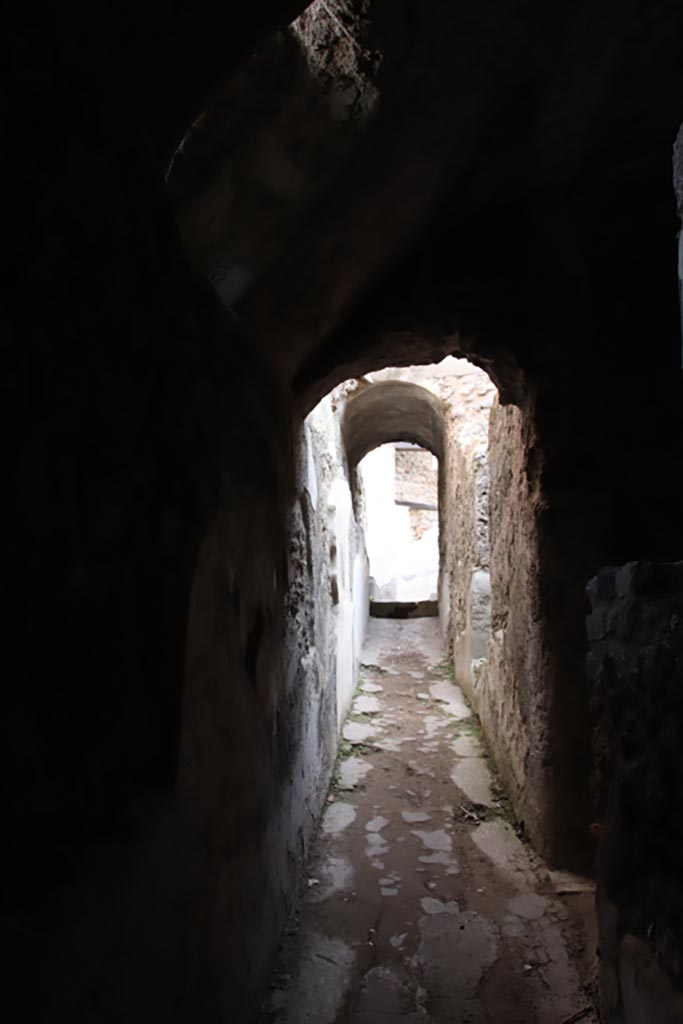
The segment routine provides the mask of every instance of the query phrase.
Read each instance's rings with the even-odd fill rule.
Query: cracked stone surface
[[[381,708],[380,702],[377,697],[361,694],[353,701],[353,712],[356,714],[372,714],[378,712]]]
[[[370,694],[374,694],[381,693],[383,689],[381,685],[375,683],[369,682],[364,682],[359,689],[365,693]]]
[[[490,769],[476,720],[445,668],[436,620],[371,620],[361,673],[360,691],[374,695],[372,703],[358,699],[343,731],[350,743],[362,725],[363,743],[338,763],[335,783],[304,879],[296,926],[288,932],[261,1019],[262,1024],[437,1024],[558,1024],[583,1009],[583,1022],[598,1021],[582,979],[586,964],[580,953],[584,937],[578,914],[557,890],[591,895],[591,883],[574,877],[557,879],[520,839],[506,819],[504,794]],[[371,682],[382,673],[381,691]],[[431,698],[423,700],[426,684]]]
[[[490,774],[483,758],[469,756],[462,759],[454,768],[452,772],[452,779],[458,788],[463,791],[471,802],[491,808],[495,807],[495,798],[491,790],[490,779]]]
[[[372,769],[372,765],[367,760],[357,756],[352,755],[343,760],[339,767],[339,781],[340,789],[345,790],[354,790],[358,785]]]
[[[343,733],[344,739],[349,743],[357,745],[364,743],[369,739],[374,736],[376,731],[373,725],[362,722],[350,721],[344,726]]]

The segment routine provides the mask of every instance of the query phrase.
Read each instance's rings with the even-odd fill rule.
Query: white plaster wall
[[[374,449],[359,464],[365,500],[366,524],[365,538],[370,565],[370,592],[372,600],[408,602],[437,599],[439,568],[439,546],[437,525],[429,530],[418,540],[414,539],[410,527],[409,507],[395,505],[395,448],[388,444]]]
[[[361,650],[364,638],[368,612],[367,558],[363,549],[358,550],[359,529],[354,517],[353,506],[348,482],[345,477],[337,476],[331,485],[328,505],[333,543],[330,570],[336,583],[336,606],[335,610],[337,719],[340,725],[348,712],[358,676]]]
[[[319,642],[327,647],[323,661],[329,668],[321,685],[334,687],[336,698],[336,722],[339,730],[348,711],[357,681],[369,610],[368,565],[362,526],[356,520],[341,437],[340,416],[344,394],[342,386],[320,402],[308,416],[304,425],[306,444],[306,486],[317,517],[316,527],[323,537],[322,549],[317,559],[318,582],[315,598],[317,618],[323,620],[316,631],[321,635]]]

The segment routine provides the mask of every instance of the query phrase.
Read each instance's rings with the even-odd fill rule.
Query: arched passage
[[[475,822],[483,809],[497,842],[517,844],[508,822],[499,817],[477,744],[481,734],[462,696],[464,690],[478,715],[490,748],[513,797],[515,816],[542,851],[549,846],[553,825],[552,799],[562,806],[567,797],[547,775],[547,759],[557,753],[545,699],[555,682],[545,671],[546,638],[535,619],[541,574],[535,522],[537,507],[529,484],[534,476],[526,410],[499,406],[491,380],[465,360],[450,359],[443,364],[377,371],[367,379],[343,382],[312,413],[306,427],[317,438],[316,453],[324,482],[339,446],[350,475],[367,452],[400,439],[429,448],[442,465],[439,507],[443,538],[441,639],[429,619],[403,624],[371,616],[337,765],[336,784],[321,822],[328,841],[359,819],[359,842],[346,837],[325,848],[336,865],[349,863],[360,904],[394,896],[399,919],[412,922],[411,898],[422,893],[419,873],[429,854],[407,869],[413,881],[401,887],[402,869],[393,859],[392,844],[408,843],[434,828],[445,845],[438,862],[447,870],[456,870],[450,859],[449,821],[437,817],[452,802],[467,814],[470,799]],[[344,896],[310,915],[304,903],[300,938],[305,948],[317,928],[338,939],[338,917],[344,917]],[[436,760],[451,747],[438,744],[439,712],[432,700],[446,700],[463,718],[449,724],[458,739],[452,750],[468,759],[453,765]],[[299,995],[313,980],[306,974],[289,989],[275,993],[296,1019]],[[330,864],[314,852],[308,870],[326,895]],[[364,523],[367,478],[361,474],[355,505],[356,523]],[[426,832],[401,833],[399,822],[430,821]],[[387,592],[379,597],[404,619],[407,608],[397,609],[390,578]],[[341,618],[336,641],[349,651],[353,647]],[[392,956],[383,938],[373,953],[377,964]],[[325,592],[314,583],[314,603],[319,617],[325,604]],[[390,794],[393,789],[422,804],[405,808]],[[380,528],[394,546],[390,508]],[[435,802],[432,780],[447,780],[442,797]],[[335,531],[334,558],[350,548]],[[327,495],[318,489],[318,508],[330,507]],[[437,657],[423,664],[420,653],[436,649]],[[324,564],[311,573],[314,582],[326,576]],[[457,861],[467,861],[467,851],[454,846]],[[494,512],[495,534],[489,537],[489,511]],[[353,792],[355,778],[364,780],[359,792]],[[364,823],[372,838],[365,850]],[[290,963],[292,946],[286,945],[285,960]],[[437,682],[434,673],[440,664],[443,675]],[[341,424],[339,440],[332,425]],[[447,945],[439,953],[448,961]],[[462,835],[454,829],[453,844]]]
[[[396,453],[389,449],[390,465],[385,462],[384,484],[367,475],[363,491],[370,504],[366,508],[365,524],[370,578],[369,590],[372,600],[372,614],[434,613],[437,606],[438,543],[436,530],[417,547],[412,541],[408,529],[408,509],[398,510],[394,504]],[[352,494],[357,498],[363,460],[373,452],[378,470],[384,460],[379,450],[392,443],[408,442],[433,455],[437,461],[437,482],[441,477],[441,467],[445,451],[446,429],[446,404],[426,387],[408,380],[363,381],[346,402],[342,419],[342,435]],[[437,503],[439,530],[441,526],[441,501]],[[387,505],[387,487],[393,492]]]
[[[386,370],[361,381],[345,400],[341,431],[352,485],[356,465],[366,452],[387,441],[407,440],[425,447],[439,458],[440,619],[455,673],[481,717],[485,732],[512,794],[518,815],[534,844],[550,861],[580,867],[590,862],[589,810],[590,732],[587,695],[569,682],[582,655],[578,635],[584,626],[579,606],[568,615],[553,593],[559,587],[557,565],[566,562],[565,535],[552,533],[555,517],[547,514],[555,479],[542,471],[557,461],[546,455],[556,424],[539,421],[538,403],[530,398],[517,405],[502,405],[496,400],[483,434],[457,428],[463,414],[428,388],[409,380],[383,377],[407,372]],[[456,360],[474,376],[465,386],[475,407],[493,386],[485,374],[463,360]],[[579,563],[565,566],[563,579],[583,571]]]
[[[669,245],[675,213],[667,185],[671,137],[680,117],[682,8],[669,0],[648,10],[533,4],[517,29],[515,59],[510,61],[510,7],[473,20],[468,6],[425,2],[416,20],[409,5],[375,4],[374,44],[386,43],[382,104],[360,132],[326,110],[340,96],[290,72],[291,47],[264,37],[302,7],[277,0],[233,8],[204,0],[181,20],[155,5],[117,5],[99,27],[79,2],[60,18],[36,18],[15,4],[8,32],[10,206],[6,226],[10,385],[8,478],[17,520],[7,532],[11,696],[3,723],[12,787],[6,828],[12,859],[6,878],[11,913],[18,909],[10,969],[20,1016],[70,1019],[237,1020],[263,980],[268,948],[284,919],[312,808],[279,827],[285,786],[301,785],[297,753],[317,740],[299,719],[302,661],[323,678],[316,652],[302,651],[295,626],[317,614],[294,575],[287,576],[286,522],[295,485],[288,442],[296,422],[288,399],[371,368],[457,350],[525,368],[535,406],[497,414],[498,436],[521,438],[516,463],[500,462],[500,553],[529,580],[540,563],[542,593],[518,584],[494,593],[494,628],[527,721],[549,717],[558,745],[531,750],[526,800],[553,821],[548,850],[575,850],[587,835],[571,782],[585,775],[589,731],[583,619],[585,582],[601,564],[680,557],[681,404],[678,314]],[[191,656],[182,647],[181,611],[187,604],[195,523],[215,523],[196,581]],[[205,105],[193,126],[198,145],[184,148],[185,190],[164,191],[161,159]],[[177,694],[184,674],[187,723],[176,784]],[[524,619],[547,637],[541,658],[510,656],[525,649]],[[210,103],[210,86],[256,49],[259,56]],[[233,318],[198,280],[198,265],[230,305],[245,299]],[[633,926],[650,942],[650,910],[639,892]],[[522,531],[507,513],[515,504],[529,511]],[[213,206],[226,214],[221,246]],[[193,246],[186,221],[202,213]],[[674,798],[663,812],[674,823],[681,814]],[[286,603],[290,633],[280,629]]]
[[[391,441],[409,441],[428,449],[441,461],[444,453],[444,404],[425,388],[406,381],[384,381],[364,385],[348,400],[344,412],[342,430],[346,454],[350,470],[354,469],[364,456],[374,448]]]

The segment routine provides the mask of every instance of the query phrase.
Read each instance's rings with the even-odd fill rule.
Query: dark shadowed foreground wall
[[[607,1024],[663,1024],[683,1020],[683,900],[679,883],[683,852],[683,762],[681,758],[681,734],[683,730],[683,563],[631,563],[618,568],[603,568],[588,587],[592,610],[587,622],[590,651],[587,668],[593,685],[596,716],[595,751],[597,767],[596,809],[602,834],[599,860],[598,913],[603,1014]]]
[[[321,566],[331,547],[326,484],[317,485],[322,514],[311,508],[288,395],[210,289],[190,269],[178,239],[159,171],[110,92],[81,79],[78,63],[61,75],[57,53],[48,46],[25,53],[23,71],[43,87],[39,112],[13,163],[15,200],[8,214],[5,321],[12,389],[4,408],[13,445],[5,466],[13,513],[4,565],[11,688],[2,717],[4,847],[3,896],[4,1017],[13,1021],[242,1021],[263,983],[269,956],[284,920],[331,765],[337,728],[336,665],[325,661],[330,642],[321,629],[335,630],[334,587]]]
[[[133,254],[117,286],[108,323],[98,324],[100,342],[111,339],[111,360],[102,373],[68,374],[72,404],[64,424],[59,364],[47,388],[25,396],[55,421],[53,430],[25,438],[16,484],[29,530],[21,575],[27,589],[15,597],[17,655],[29,659],[30,676],[5,717],[5,751],[21,765],[4,808],[10,858],[4,885],[12,1020],[244,1020],[264,987],[273,950],[286,919],[333,766],[338,728],[354,688],[367,610],[367,564],[345,474],[339,426],[327,399],[294,435],[291,410],[263,364],[249,357],[215,300],[179,266],[167,265],[171,246],[155,256],[176,281],[159,305],[173,304],[183,330],[156,338],[154,293],[138,304],[134,330],[116,301],[120,288],[135,287]],[[142,337],[178,348],[171,370],[135,376],[126,367],[152,358],[137,334],[147,315],[152,321]]]

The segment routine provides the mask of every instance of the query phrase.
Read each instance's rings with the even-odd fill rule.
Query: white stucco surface
[[[430,529],[417,541],[411,534],[409,508],[395,504],[396,482],[394,445],[388,444],[374,449],[359,464],[365,499],[366,525],[366,544],[370,565],[370,594],[373,600],[407,602],[437,599],[439,563],[438,530],[436,526]]]

